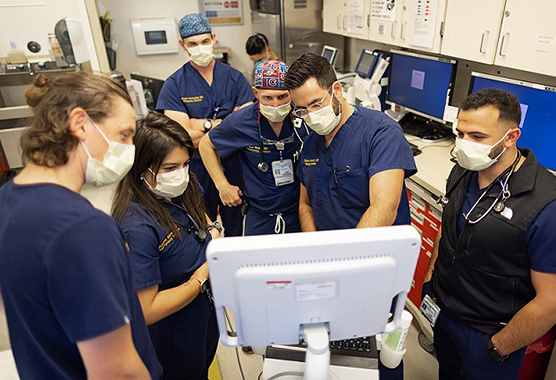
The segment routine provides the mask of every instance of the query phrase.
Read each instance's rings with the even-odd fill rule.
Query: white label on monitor
[[[325,282],[308,284],[296,285],[296,301],[305,301],[318,300],[332,298],[336,297],[336,282],[331,281],[329,282]]]
[[[528,106],[527,104],[520,104],[521,110],[521,119],[520,123],[519,128],[522,128],[523,126],[526,115],[527,114]]]
[[[457,118],[459,110],[459,108],[446,104],[443,117],[443,120],[453,123],[454,123]]]
[[[423,90],[425,81],[425,72],[417,70],[412,70],[411,85],[411,87],[419,90]]]

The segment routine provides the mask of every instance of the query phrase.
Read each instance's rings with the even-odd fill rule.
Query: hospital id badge
[[[420,307],[420,310],[423,316],[428,320],[432,327],[434,327],[438,318],[441,309],[429,295],[425,295],[425,296]]]
[[[287,159],[285,160],[281,160],[272,162],[272,171],[276,186],[280,186],[290,184],[294,182],[293,164],[291,159]]]

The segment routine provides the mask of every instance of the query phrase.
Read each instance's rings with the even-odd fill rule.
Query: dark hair
[[[521,119],[521,107],[518,98],[514,95],[508,92],[494,88],[487,88],[471,94],[462,101],[461,110],[465,111],[470,110],[476,110],[488,106],[492,106],[499,110],[499,121],[515,124],[516,127],[520,125]]]
[[[315,78],[322,89],[329,89],[332,84],[337,81],[337,78],[333,68],[329,61],[324,57],[311,53],[306,53],[293,62],[288,71],[285,80],[285,85],[288,90],[293,90],[299,88],[310,78]]]
[[[167,210],[159,199],[147,187],[143,179],[143,174],[150,168],[153,172],[157,173],[166,155],[177,147],[186,148],[191,158],[195,152],[192,141],[188,133],[180,124],[164,115],[154,112],[149,112],[145,117],[137,121],[137,129],[134,142],[136,148],[134,164],[131,169],[118,185],[115,194],[112,206],[112,216],[117,222],[121,222],[127,209],[132,201],[139,203],[156,221],[173,232],[175,236],[180,236],[178,229]],[[202,229],[207,227],[205,203],[201,196],[200,187],[194,174],[190,172],[190,180],[185,192],[177,199],[180,205],[185,208]]]
[[[246,47],[246,51],[248,55],[255,55],[263,53],[269,45],[268,39],[265,35],[261,33],[257,33],[257,34],[250,36],[247,41],[245,47]]]
[[[29,106],[33,107],[34,115],[32,123],[21,138],[22,155],[25,163],[30,162],[34,164],[51,168],[64,165],[68,162],[69,154],[78,144],[78,140],[71,132],[69,128],[69,115],[72,109],[79,107],[85,110],[90,118],[98,122],[111,115],[116,98],[121,98],[128,103],[132,104],[129,94],[120,84],[110,78],[83,72],[63,74],[52,81],[43,74],[38,75],[33,85],[28,88],[25,95]]]

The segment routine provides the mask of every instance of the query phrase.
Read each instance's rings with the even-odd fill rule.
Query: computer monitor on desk
[[[276,344],[297,344],[302,337],[308,345],[305,369],[306,379],[328,379],[329,341],[374,335],[383,332],[391,332],[399,328],[401,315],[411,284],[420,248],[420,236],[411,225],[378,228],[342,230],[218,239],[209,244],[207,253],[212,289],[220,333],[224,344],[230,346],[264,346]],[[227,330],[225,319],[225,307],[234,311],[236,330],[234,335]],[[393,315],[392,322],[387,322],[390,311]]]
[[[336,62],[339,50],[336,48],[331,46],[325,45],[324,45],[322,50],[321,55],[329,61],[332,66],[334,66]]]
[[[442,137],[444,133],[447,137],[450,133],[449,128],[441,128],[446,123],[444,119],[446,107],[449,103],[455,77],[456,61],[448,59],[395,50],[392,50],[392,55],[390,61],[389,82],[387,92],[387,104],[400,106],[411,113],[400,122],[406,132],[424,138]]]
[[[155,110],[157,101],[163,85],[164,84],[164,80],[148,77],[136,74],[131,74],[131,79],[134,79],[140,81],[143,87],[144,94],[147,107],[151,110]]]
[[[513,94],[518,98],[521,104],[522,118],[521,122],[522,134],[518,141],[518,146],[533,149],[539,163],[556,172],[556,155],[554,151],[556,144],[556,87],[495,76],[476,72],[472,72],[472,80],[470,93],[487,88],[498,88]]]

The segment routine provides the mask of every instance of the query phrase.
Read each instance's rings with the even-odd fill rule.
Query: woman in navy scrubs
[[[119,224],[130,249],[133,279],[158,358],[163,367],[165,379],[207,379],[208,370],[217,349],[218,331],[213,306],[206,289],[209,274],[205,254],[207,245],[211,238],[219,237],[219,224],[210,224],[197,180],[189,172],[189,163],[194,150],[190,136],[180,124],[161,114],[151,113],[139,122],[134,142],[136,147],[135,164],[117,188],[112,211],[114,217]]]

